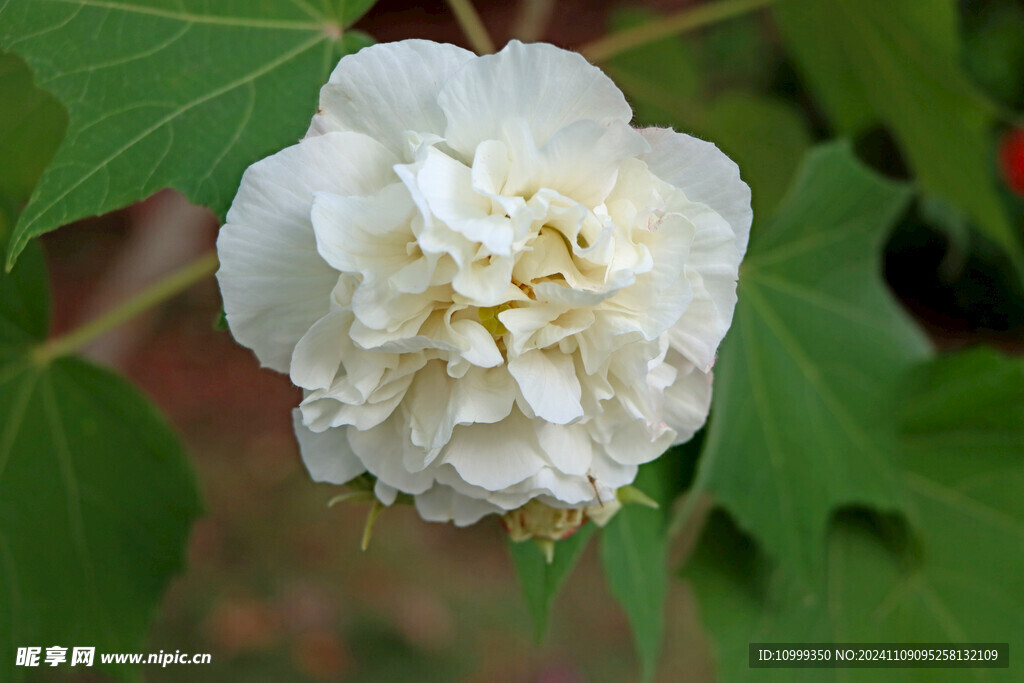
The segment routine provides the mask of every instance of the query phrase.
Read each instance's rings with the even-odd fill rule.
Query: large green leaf
[[[0,606],[0,679],[19,677],[30,670],[14,668],[16,647],[93,646],[100,652],[140,651],[145,631],[170,576],[181,568],[187,532],[200,506],[193,476],[178,441],[156,410],[123,379],[80,360],[68,357],[45,363],[32,353],[46,334],[48,309],[44,263],[39,245],[30,245],[12,272],[0,277]]]
[[[688,573],[695,583],[704,619],[713,636],[722,680],[833,680],[839,677],[833,670],[752,670],[747,667],[747,645],[751,642],[1008,642],[1012,653],[1024,646],[1020,616],[1024,609],[1024,504],[1019,493],[1024,487],[1024,362],[981,349],[942,359],[918,369],[905,396],[902,442],[905,486],[913,536],[898,519],[861,514],[841,514],[830,529],[824,576],[809,588],[794,582],[785,562],[773,563],[719,517],[706,529],[701,548]],[[931,669],[886,670],[886,680],[937,680],[993,680],[1018,679],[1023,668],[1011,653],[1013,672],[976,670],[937,672]],[[878,680],[878,671],[843,672],[843,679]]]
[[[535,636],[539,643],[546,634],[551,606],[577,563],[595,530],[595,524],[587,523],[571,536],[556,543],[553,559],[549,564],[544,553],[535,543],[529,541],[519,542],[509,541],[509,551],[522,587],[525,601],[533,623]]]
[[[22,55],[35,72],[37,84],[56,95],[70,110],[70,124],[64,141],[17,224],[7,253],[9,267],[30,238],[81,217],[117,209],[167,186],[182,190],[191,200],[223,214],[235,193],[242,171],[255,160],[298,140],[316,107],[317,93],[339,57],[365,44],[365,36],[340,29],[369,6],[369,1],[331,2],[280,0],[117,0],[5,0],[0,3],[0,47]]]
[[[791,0],[777,5],[773,11],[797,64],[841,133],[854,133],[879,120],[891,129],[923,187],[949,199],[965,209],[985,233],[1021,263],[1020,237],[1013,229],[997,194],[988,158],[988,136],[994,109],[972,87],[960,71],[954,0],[916,0],[912,2],[891,2],[887,0]]]
[[[806,579],[816,570],[827,519],[836,505],[866,503],[897,509],[901,500],[892,462],[895,440],[893,383],[901,371],[929,351],[923,336],[890,297],[881,278],[880,246],[909,196],[905,188],[877,177],[858,163],[846,145],[830,145],[810,154],[790,195],[772,221],[755,224],[748,253],[742,266],[735,318],[718,360],[711,422],[697,479],[776,557],[786,557]]]
[[[671,470],[670,457],[680,457],[679,453],[670,452],[658,460],[641,467],[634,486],[662,505],[658,510],[635,504],[627,505],[614,516],[603,531],[601,542],[601,560],[611,592],[627,614],[638,652],[642,671],[642,680],[648,681],[653,678],[662,646],[665,602],[667,590],[667,539],[665,526]]]

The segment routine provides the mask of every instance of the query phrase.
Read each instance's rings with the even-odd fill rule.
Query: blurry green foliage
[[[724,680],[834,680],[839,672],[826,670],[752,670],[747,667],[748,642],[1010,642],[1011,653],[1021,648],[1020,615],[1024,609],[1024,501],[1019,495],[1024,485],[1024,362],[982,348],[935,360],[916,368],[904,382],[900,458],[893,463],[906,504],[906,519],[852,511],[835,516],[829,532],[823,568],[816,581],[806,584],[794,580],[788,557],[773,562],[720,515],[706,528],[700,550],[687,570],[700,596],[701,609],[716,644],[716,658]],[[926,669],[889,669],[884,680],[965,680],[964,671],[939,672]],[[1005,680],[1013,672],[973,670],[971,680]],[[878,680],[878,671],[843,672],[844,679]]]
[[[223,216],[235,192],[243,170],[254,161],[295,142],[302,135],[316,106],[318,91],[339,58],[368,43],[365,35],[333,29],[362,14],[372,3],[367,0],[334,1],[320,7],[288,0],[225,0],[212,5],[204,0],[161,0],[82,4],[51,0],[9,0],[0,6],[0,49],[15,49],[34,69],[37,84],[52,93],[69,108],[70,120],[65,141],[42,176],[35,195],[14,229],[7,260],[9,266],[31,238],[82,217],[99,214],[128,205],[168,186],[180,189],[195,203],[207,205]]]
[[[955,1],[951,0],[923,0],[893,3],[886,0],[838,0],[826,3],[815,0],[790,0],[773,8],[787,48],[840,134],[856,134],[879,120],[891,130],[923,188],[947,198],[965,210],[981,230],[1010,254],[1019,265],[1024,264],[1019,232],[1012,227],[994,185],[988,142],[995,109],[968,81],[961,70]]]
[[[1008,2],[970,3],[969,8],[973,10],[964,39],[964,61],[971,78],[989,93],[1003,102],[1018,107],[1024,104],[1024,7]]]
[[[699,72],[712,93],[733,89],[751,89],[762,90],[773,80],[779,59],[768,38],[762,15],[752,14],[707,27],[698,33],[684,37],[682,41],[696,45],[694,51]]]
[[[626,52],[613,58],[604,66],[607,72],[627,95],[634,110],[637,121],[645,125],[677,126],[691,119],[695,113],[697,97],[702,89],[702,77],[689,44],[676,37],[669,37]],[[657,20],[657,14],[640,8],[622,8],[612,14],[610,25],[611,30],[622,30]]]

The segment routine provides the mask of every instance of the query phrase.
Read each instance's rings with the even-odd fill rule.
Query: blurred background
[[[408,507],[389,510],[378,520],[370,549],[358,551],[366,507],[326,505],[338,489],[310,482],[293,441],[290,412],[301,396],[285,376],[259,369],[254,356],[216,326],[221,299],[211,278],[159,309],[95,342],[86,354],[125,373],[155,401],[182,435],[198,474],[207,512],[193,530],[186,572],[173,582],[150,638],[148,651],[212,652],[212,666],[145,670],[150,680],[252,681],[534,681],[546,683],[633,680],[638,671],[628,625],[606,590],[593,543],[553,608],[549,638],[537,647],[497,519],[464,530],[422,522]],[[756,12],[613,59],[606,69],[629,94],[640,123],[667,125],[712,140],[762,181],[754,215],[767,214],[782,195],[804,150],[832,133],[782,50],[771,18]],[[907,212],[886,248],[886,277],[894,293],[943,349],[984,342],[1014,353],[1024,350],[1024,292],[1007,259],[969,227],[969,221],[936,199],[923,198]],[[56,333],[70,328],[213,246],[217,220],[172,192],[163,192],[139,205],[44,236],[53,281]],[[963,66],[982,91],[1010,109],[1024,108],[1024,7],[1016,0],[962,2]],[[609,32],[695,3],[669,1],[561,0],[553,3],[539,38],[570,49]],[[713,681],[711,658],[687,584],[674,581],[667,607],[667,635],[658,680]],[[381,0],[356,26],[382,42],[416,37],[467,45],[444,1]],[[1024,216],[1024,135],[1005,127],[994,130],[987,154],[1019,235]],[[853,142],[860,157],[888,177],[907,178],[906,165],[885,129],[867,129]],[[478,0],[475,4],[499,46],[517,31],[518,3]]]

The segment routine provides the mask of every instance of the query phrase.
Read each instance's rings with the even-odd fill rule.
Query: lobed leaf
[[[747,667],[747,645],[751,642],[1007,642],[1012,653],[1023,646],[1019,625],[1024,603],[1024,506],[1019,495],[1024,479],[1024,362],[981,349],[939,359],[917,369],[910,379],[902,422],[902,470],[910,527],[898,518],[850,512],[837,516],[828,534],[827,557],[821,576],[809,585],[795,581],[787,561],[773,562],[719,515],[708,528],[688,574],[696,586],[704,619],[714,638],[721,678],[727,681],[877,679],[877,671],[752,670]],[[890,669],[885,680],[964,680],[966,671],[938,671],[930,669]],[[1003,680],[1013,673],[1003,670],[971,670],[970,680]]]
[[[773,220],[756,223],[741,273],[734,323],[719,353],[710,426],[697,478],[772,556],[786,559],[802,579],[816,574],[826,523],[835,507],[856,502],[897,510],[902,500],[893,460],[897,452],[894,383],[905,369],[928,353],[928,345],[919,330],[893,301],[881,279],[881,244],[908,199],[907,189],[877,177],[857,162],[846,145],[829,145],[810,154],[795,185]]]
[[[7,256],[8,270],[29,239],[80,218],[120,208],[168,186],[182,190],[194,203],[207,205],[223,216],[237,188],[242,172],[252,162],[300,139],[316,107],[318,90],[340,57],[366,44],[366,36],[342,29],[371,6],[370,0],[222,0],[214,4],[203,0],[3,0],[0,4],[0,48],[21,54],[33,69],[38,85],[57,96],[71,113],[66,137],[14,229]]]

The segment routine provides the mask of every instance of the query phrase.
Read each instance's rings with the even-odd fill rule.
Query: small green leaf
[[[549,564],[542,550],[535,544],[529,541],[517,542],[508,540],[509,551],[519,577],[527,607],[533,622],[535,635],[538,642],[543,639],[547,629],[550,610],[555,598],[573,570],[595,529],[594,524],[586,523],[570,537],[556,542],[553,560]]]
[[[50,0],[8,0],[0,4],[0,48],[20,53],[34,71],[37,84],[55,95],[69,108],[70,120],[66,136],[14,230],[8,250],[8,268],[31,238],[74,220],[119,208],[169,186],[183,191],[194,203],[207,205],[223,216],[237,189],[242,172],[249,164],[300,139],[316,107],[317,93],[341,55],[366,43],[363,35],[351,37],[340,29],[372,5],[368,0],[337,1],[328,6],[307,0],[220,0],[128,0],[121,2]]]
[[[1024,503],[1019,493],[1024,487],[1024,361],[982,349],[942,358],[915,370],[903,395],[906,407],[902,421],[903,469],[910,527],[900,519],[861,512],[844,512],[831,524],[823,575],[809,586],[794,580],[785,560],[774,564],[720,515],[713,517],[687,575],[694,581],[703,617],[715,641],[720,678],[724,681],[831,680],[826,671],[752,670],[747,667],[747,647],[749,642],[1010,642],[1011,653],[1024,647],[1019,618],[1024,609]],[[885,680],[902,681],[934,680],[936,671],[892,668]],[[1005,671],[975,670],[970,680],[1005,680]],[[964,680],[963,675],[950,673],[949,680]]]
[[[220,331],[225,331],[229,330],[229,328],[224,310],[222,307],[213,323],[213,329]]]
[[[625,610],[630,623],[640,660],[643,680],[650,681],[654,676],[662,646],[667,578],[666,494],[669,490],[670,453],[658,460],[643,466],[636,479],[636,487],[649,493],[661,506],[657,509],[636,505],[625,505],[603,529],[600,548],[602,563],[611,593]]]
[[[27,201],[40,175],[59,145],[67,123],[67,115],[62,105],[51,95],[35,86],[27,66],[17,55],[0,53],[0,123],[0,186],[0,196],[17,206]]]
[[[860,502],[896,509],[902,500],[893,467],[896,444],[894,381],[915,361],[929,352],[924,337],[892,299],[881,278],[880,246],[909,196],[905,188],[877,177],[857,162],[846,145],[830,145],[810,154],[789,197],[768,223],[756,222],[741,273],[734,322],[719,355],[711,420],[697,477],[773,556],[786,558],[805,579],[816,573],[828,517],[835,506]]]
[[[0,275],[0,597],[0,679],[18,679],[32,672],[15,666],[16,647],[63,645],[94,646],[99,653],[141,651],[146,630],[169,578],[181,569],[188,530],[200,507],[194,478],[179,443],[160,415],[135,389],[118,376],[77,359],[63,358],[42,366],[31,353],[46,333],[48,310],[46,276],[40,246],[30,245],[12,273]]]
[[[859,132],[875,121],[883,121],[895,136],[923,187],[960,205],[974,220],[980,229],[1013,257],[1018,265],[1024,263],[1019,234],[1013,229],[997,193],[988,157],[990,127],[995,108],[967,81],[960,67],[954,0],[919,0],[893,3],[886,0],[791,0],[777,5],[773,10],[790,52],[840,132],[850,134]]]
[[[616,492],[616,499],[623,505],[627,505],[636,504],[653,509],[660,509],[660,504],[655,500],[635,486],[629,485],[619,488]]]

